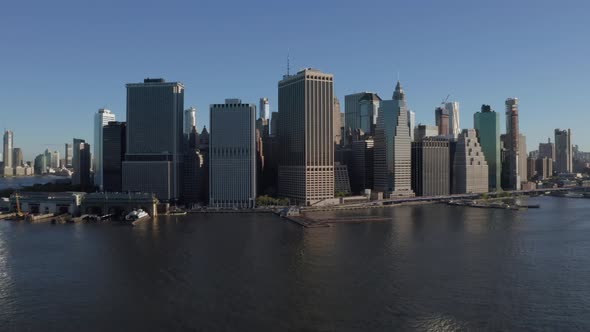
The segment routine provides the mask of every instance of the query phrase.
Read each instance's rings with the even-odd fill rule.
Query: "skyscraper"
[[[476,193],[484,193],[488,191],[488,166],[480,145],[478,141],[475,129],[464,129],[457,141],[453,164],[453,194]]]
[[[190,107],[184,111],[184,124],[183,122],[184,127],[183,132],[187,139],[190,134],[192,130],[192,128],[197,126],[197,109],[194,107]]]
[[[359,113],[360,117],[359,124],[359,128],[365,133],[369,135],[374,135],[375,128],[377,122],[379,106],[382,99],[378,95],[374,93],[365,93],[359,100]],[[350,129],[354,130],[357,128],[352,128]]]
[[[565,130],[555,129],[555,153],[556,161],[555,165],[557,174],[562,173],[571,173],[573,170],[573,156],[571,134],[571,130],[569,129]]]
[[[438,136],[438,127],[429,125],[420,124],[416,126],[415,126],[413,130],[414,134],[413,136],[413,140],[417,142],[427,137],[433,137]]]
[[[103,129],[103,162],[102,166],[103,174],[103,190],[106,192],[122,192],[122,163],[124,159],[126,150],[126,122],[109,122]]]
[[[307,68],[294,75],[284,77],[278,84],[279,106],[279,138],[282,151],[279,164],[279,194],[290,199],[295,203],[308,205],[326,199],[334,197],[334,175],[333,110],[334,104],[333,75],[324,73],[315,69]]]
[[[474,115],[474,127],[477,133],[488,167],[489,177],[488,182],[490,191],[496,191],[501,189],[501,167],[500,144],[500,116],[498,112],[493,111],[489,105],[482,105],[481,112],[476,112]]]
[[[15,168],[21,166],[19,167],[23,167],[24,166],[23,153],[21,148],[14,148],[13,151],[13,164]]]
[[[72,168],[73,154],[73,145],[68,143],[66,143],[65,146],[65,163],[66,163],[65,167],[68,168]]]
[[[337,97],[334,97],[333,118],[333,126],[334,144],[336,145],[340,145],[342,140],[341,133],[341,129],[342,125],[341,120],[341,112],[340,103]]]
[[[184,92],[183,84],[176,82],[166,82],[162,79],[145,79],[143,83],[127,84],[127,150],[123,167],[123,190],[154,193],[160,201],[169,201],[178,199],[181,195],[181,180],[184,143],[183,126]]]
[[[353,140],[352,147],[352,161],[349,169],[350,173],[350,180],[351,190],[355,193],[361,193],[366,189],[372,189],[374,186],[374,141],[372,137],[368,137],[360,140]]]
[[[374,165],[375,169],[374,180],[375,191],[384,192],[384,197],[413,197],[414,193],[411,188],[411,143],[408,122],[408,115],[405,94],[401,87],[400,83],[398,80],[393,96],[393,100],[383,100],[379,109],[378,119],[375,137],[374,158]]]
[[[552,141],[548,137],[548,142],[546,143],[539,143],[539,151],[538,158],[549,158],[553,160],[555,160],[556,159],[555,154],[556,153],[555,148],[555,144],[550,142]]]
[[[268,121],[270,120],[270,108],[269,99],[267,98],[260,98],[260,103],[259,108],[260,106],[259,113],[259,117]]]
[[[55,150],[52,152],[51,153],[51,158],[50,167],[57,170],[58,169],[59,169],[60,160],[60,156],[59,151]]]
[[[451,190],[450,180],[449,139],[438,137],[426,137],[412,143],[412,188],[417,196],[430,196],[449,195]]]
[[[4,167],[3,174],[6,176],[12,176],[14,167],[13,162],[13,132],[9,130],[5,130],[3,138],[3,163]]]
[[[449,116],[449,134],[456,138],[461,132],[460,121],[459,102],[445,102],[444,106]]]
[[[110,110],[102,108],[98,110],[94,117],[94,142],[93,163],[94,179],[94,183],[101,191],[103,188],[102,178],[103,174],[102,168],[103,152],[103,127],[107,125],[111,121],[115,121],[115,116]]]
[[[414,130],[416,126],[415,119],[415,112],[408,110],[407,113],[408,113],[407,118],[408,116],[408,124],[411,141],[414,141],[415,137],[414,135],[415,131]]]
[[[73,166],[74,172],[72,176],[72,185],[79,185],[85,188],[91,185],[90,176],[91,156],[90,149],[90,145],[81,139],[73,139]],[[51,158],[51,154],[46,152],[46,156],[45,161],[47,167],[49,163],[48,163]]]
[[[238,99],[226,99],[225,104],[214,104],[210,106],[210,118],[211,124],[210,145],[209,206],[231,208],[235,207],[244,208],[250,208],[255,207],[257,178],[256,165],[256,155],[255,128],[256,106],[252,104],[244,104]]]
[[[361,128],[360,119],[361,119],[360,106],[360,100],[370,92],[362,92],[360,93],[356,93],[345,96],[345,119],[344,128],[345,132],[349,129],[354,130],[357,128]]]
[[[527,158],[528,156],[526,142],[526,137],[521,132],[519,135],[519,177],[521,182],[526,182],[529,178],[528,171]]]
[[[518,98],[508,98],[505,103],[506,107],[506,140],[505,144],[506,152],[507,182],[508,188],[504,189],[518,190],[520,189],[519,162],[519,155],[520,151],[518,143],[519,143],[519,121]]]
[[[435,110],[435,123],[438,128],[439,134],[439,135],[444,136],[448,136],[450,133],[449,126],[450,128],[449,121],[449,114],[447,109],[443,107],[437,107]]]

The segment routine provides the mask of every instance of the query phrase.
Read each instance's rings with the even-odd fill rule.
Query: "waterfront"
[[[270,214],[202,214],[182,216],[162,216],[134,227],[93,224],[50,225],[0,221],[0,331],[107,331],[145,330],[262,331],[350,331],[483,329],[494,330],[590,330],[590,200],[546,197],[528,199],[542,208],[519,211],[448,206],[440,204],[414,205],[378,209],[316,212],[314,218],[337,218],[361,214],[390,219],[392,221],[334,225],[324,228],[305,229]]]
[[[64,180],[69,178],[67,177],[51,175],[38,175],[36,176],[10,177],[0,177],[0,190],[3,190],[11,188],[20,188],[29,186],[33,186],[35,184],[44,184],[54,182],[60,180]]]

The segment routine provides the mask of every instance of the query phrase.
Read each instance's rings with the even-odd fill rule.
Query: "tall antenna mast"
[[[287,76],[290,76],[290,53],[288,50],[287,61]]]

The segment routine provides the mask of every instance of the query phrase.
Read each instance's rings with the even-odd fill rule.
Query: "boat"
[[[178,215],[186,215],[187,213],[186,211],[182,211],[178,210],[179,211],[171,211],[167,214],[169,215],[173,215],[171,216]]]
[[[125,220],[128,221],[137,221],[141,219],[149,217],[149,214],[143,210],[141,209],[137,209],[139,210],[135,210],[126,215]]]

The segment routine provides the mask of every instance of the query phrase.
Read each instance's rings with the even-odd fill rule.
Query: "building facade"
[[[65,146],[65,167],[68,168],[72,168],[73,162],[73,145],[69,143],[66,143]]]
[[[362,193],[366,189],[372,189],[374,186],[374,141],[372,137],[368,137],[363,139],[353,141],[352,146],[352,160],[350,168],[350,182],[352,193]]]
[[[324,73],[316,69],[306,68],[295,75],[287,76],[278,83],[279,107],[280,116],[279,127],[279,135],[281,150],[281,154],[279,166],[279,194],[290,199],[294,203],[310,205],[320,201],[334,197],[334,176],[333,111],[334,104],[333,75]]]
[[[410,136],[411,141],[413,142],[415,139],[415,129],[416,125],[415,120],[415,112],[408,110],[408,124]]]
[[[488,191],[488,166],[476,133],[475,129],[465,129],[458,138],[454,155],[453,170],[453,194],[478,193],[484,193]]]
[[[94,117],[94,147],[93,154],[92,158],[93,162],[92,170],[94,171],[94,183],[101,191],[103,188],[103,184],[102,180],[103,174],[102,164],[103,160],[103,148],[102,144],[103,140],[103,127],[107,125],[110,121],[115,121],[115,115],[110,110],[102,108],[98,110]]]
[[[449,116],[449,134],[456,138],[461,132],[460,121],[459,102],[444,102],[444,107]]]
[[[500,116],[498,112],[493,111],[489,105],[482,105],[481,111],[474,114],[474,126],[488,166],[489,177],[488,182],[490,191],[497,191],[501,189],[501,166],[500,143]]]
[[[555,165],[555,169],[557,173],[573,173],[573,156],[571,134],[571,130],[569,129],[565,130],[555,129],[555,156],[556,160]]]
[[[437,107],[435,110],[435,123],[438,128],[439,132],[439,135],[443,136],[447,136],[450,134],[449,127],[449,114],[447,109],[443,107]]]
[[[197,109],[194,107],[190,107],[184,111],[183,132],[187,139],[191,132],[193,127],[197,128]]]
[[[412,143],[412,189],[417,196],[434,196],[449,195],[451,191],[450,179],[449,140],[445,138],[435,137],[428,137]]]
[[[503,189],[515,190],[519,190],[521,181],[519,174],[520,167],[519,166],[520,159],[519,154],[520,154],[519,143],[519,110],[518,105],[519,103],[518,98],[508,98],[505,103],[506,109],[506,138],[505,142],[506,154],[506,166],[507,188]]]
[[[176,82],[166,82],[162,79],[145,79],[143,83],[127,84],[127,118],[126,155],[123,164],[123,191],[154,193],[159,200],[163,202],[175,201],[181,197],[181,185],[183,154],[185,138],[183,131],[184,87],[182,83]]]
[[[413,138],[414,136],[413,141],[420,141],[425,138],[428,137],[433,137],[438,136],[439,131],[437,126],[435,126],[419,124],[419,125],[414,127],[413,131],[414,133]]]
[[[526,140],[526,136],[521,133],[520,135],[519,133],[519,177],[521,181],[521,183],[524,182],[528,181],[529,177],[528,170],[529,170],[527,162],[528,155],[527,150]]]
[[[267,98],[260,98],[259,103],[259,114],[258,118],[261,118],[270,121],[270,106],[269,99]]]
[[[24,167],[24,160],[23,153],[21,148],[14,148],[13,151],[13,165],[15,168],[18,167]]]
[[[374,134],[377,122],[378,114],[380,103],[382,99],[375,93],[365,93],[359,100],[359,128],[365,133],[372,136]],[[350,129],[354,130],[357,128],[352,128]]]
[[[341,119],[341,111],[340,102],[337,97],[334,97],[333,118],[333,128],[334,144],[336,145],[340,145],[341,143],[342,138],[341,131],[342,126]]]
[[[103,162],[102,166],[103,172],[103,190],[106,192],[122,192],[122,166],[126,151],[126,122],[109,122],[103,129]]]
[[[210,135],[209,202],[210,206],[226,208],[251,208],[255,206],[257,185],[255,128],[256,106],[252,104],[244,104],[238,99],[226,99],[225,104],[214,104],[210,106],[211,131]]]
[[[5,130],[3,137],[3,166],[4,168],[2,172],[4,176],[12,176],[14,167],[13,162],[13,132],[10,130]]]
[[[401,87],[400,83],[398,80],[393,96],[393,100],[386,100],[382,101],[380,106],[375,137],[374,158],[374,187],[376,191],[382,192],[384,197],[413,197],[414,193],[411,188],[411,141],[408,123],[406,100],[405,94]]]

